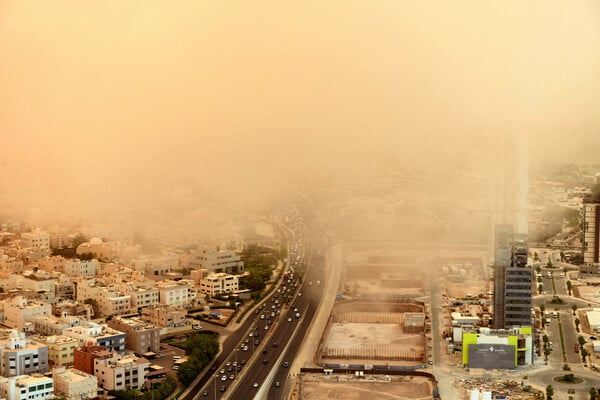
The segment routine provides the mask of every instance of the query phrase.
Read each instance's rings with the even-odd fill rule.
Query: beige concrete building
[[[79,340],[74,338],[62,335],[54,335],[52,336],[40,336],[32,338],[34,342],[44,345],[48,348],[48,361],[51,366],[72,366],[74,361],[74,351],[79,345]]]
[[[83,260],[75,259],[66,261],[64,265],[64,273],[69,276],[86,276],[91,277],[95,276],[96,272],[97,260],[94,259],[90,260]]]
[[[61,335],[64,329],[70,328],[82,325],[86,320],[78,316],[71,316],[67,315],[59,317],[52,315],[38,315],[32,319],[33,331],[43,335]]]
[[[33,331],[33,319],[37,316],[47,316],[51,315],[51,308],[50,304],[42,302],[28,300],[20,296],[18,296],[4,304],[4,324],[9,327],[25,331]]]
[[[52,377],[54,381],[55,389],[55,394],[58,396],[64,396],[70,400],[78,400],[96,397],[98,392],[98,379],[96,376],[71,368],[67,369],[63,367],[53,369],[52,373]]]
[[[108,322],[108,326],[114,329],[126,333],[126,349],[130,350],[138,354],[143,354],[147,352],[159,352],[160,348],[160,327],[149,323],[134,317],[127,318],[123,317],[114,317]]]
[[[159,298],[159,289],[153,284],[145,284],[137,286],[133,283],[122,285],[120,288],[123,294],[130,297],[131,307],[134,310],[138,310],[142,308],[157,305],[160,303]]]
[[[223,273],[218,273],[214,274],[210,274],[204,278],[200,282],[200,291],[205,294],[212,296],[219,294],[232,292],[239,290],[239,282],[237,277],[235,276]]]
[[[21,236],[22,246],[28,248],[37,248],[48,249],[49,247],[50,238],[49,233],[38,228],[37,228],[31,232],[22,233]]]
[[[94,360],[94,374],[98,379],[98,384],[106,390],[114,390],[139,389],[143,387],[146,375],[149,371],[149,367],[150,363],[144,358],[139,358],[131,354],[125,355],[114,354],[112,358],[98,358]]]
[[[142,320],[161,327],[179,327],[188,325],[187,312],[184,310],[164,305],[156,306],[142,309]]]
[[[131,261],[136,271],[145,273],[146,275],[159,276],[170,272],[175,269],[179,268],[179,256],[175,254],[163,254],[159,255],[145,255]]]

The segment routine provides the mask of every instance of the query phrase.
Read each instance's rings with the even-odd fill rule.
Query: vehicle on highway
[[[220,372],[220,374],[223,374],[221,375],[225,374],[225,369],[221,369]]]
[[[246,363],[246,359],[245,361],[244,359],[240,361],[240,365],[245,365]]]
[[[276,381],[275,383],[275,387],[280,387],[281,385],[280,381]]]
[[[269,363],[268,362],[268,360],[267,359],[263,359],[262,363],[265,364]]]
[[[205,397],[207,397],[209,395],[208,391],[205,391],[201,394]]]
[[[226,388],[225,386],[221,386],[219,389],[220,392],[225,392]]]
[[[289,319],[288,317],[288,322],[291,322],[292,320],[291,316]]]
[[[227,376],[226,375],[222,375],[221,377],[221,381],[227,381]]]
[[[282,365],[284,368],[288,368],[289,367],[289,363],[287,361],[282,364]]]
[[[299,319],[300,317],[300,313],[296,313],[295,316],[295,317]]]
[[[235,375],[233,374],[231,374],[229,378],[230,380],[234,380],[235,379]]]
[[[277,347],[277,343],[275,342],[273,342],[272,345],[273,348],[276,348]]]
[[[256,382],[254,382],[252,386],[255,388],[258,388],[259,384]]]
[[[265,328],[263,329],[268,330],[269,329],[269,325],[265,325]]]

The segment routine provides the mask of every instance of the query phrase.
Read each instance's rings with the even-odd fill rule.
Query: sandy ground
[[[382,375],[372,376],[366,375],[360,379],[351,375],[326,376],[318,374],[305,374],[302,378],[302,399],[311,400],[339,399],[356,400],[387,399],[393,400],[431,399],[432,386],[428,378],[387,376]]]
[[[373,324],[351,323],[334,323],[330,326],[329,335],[326,341],[326,346],[333,347],[356,348],[385,346],[398,345],[423,346],[422,334],[406,334],[402,332],[402,327],[396,324]]]

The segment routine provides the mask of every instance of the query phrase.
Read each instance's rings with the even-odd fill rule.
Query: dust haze
[[[600,142],[600,2],[510,1],[494,4],[466,1],[445,2],[353,1],[260,2],[136,1],[3,1],[0,5],[0,197],[2,217],[23,218],[35,225],[74,220],[111,231],[115,229],[185,237],[230,229],[232,221],[247,214],[268,214],[286,194],[301,188],[341,207],[330,216],[351,232],[382,234],[391,219],[430,214],[431,224],[413,221],[426,236],[436,227],[439,237],[448,236],[456,221],[473,218],[493,200],[495,176],[502,162],[502,137],[507,133],[528,136],[531,161],[593,162]],[[384,193],[397,201],[376,200],[386,181],[394,187]],[[358,187],[353,201],[343,200],[353,182]],[[443,212],[452,204],[462,206],[460,213]],[[478,238],[485,234],[484,227],[473,230]],[[372,210],[368,215],[353,210]]]

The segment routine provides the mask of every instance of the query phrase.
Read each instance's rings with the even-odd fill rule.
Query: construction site
[[[301,388],[291,399],[296,400],[302,398],[308,400],[342,399],[353,400],[370,400],[374,398],[394,400],[408,400],[431,399],[434,385],[431,379],[427,377],[418,376],[372,375],[339,374],[327,375],[320,373],[302,373],[296,384]],[[301,397],[298,393],[302,393]]]

